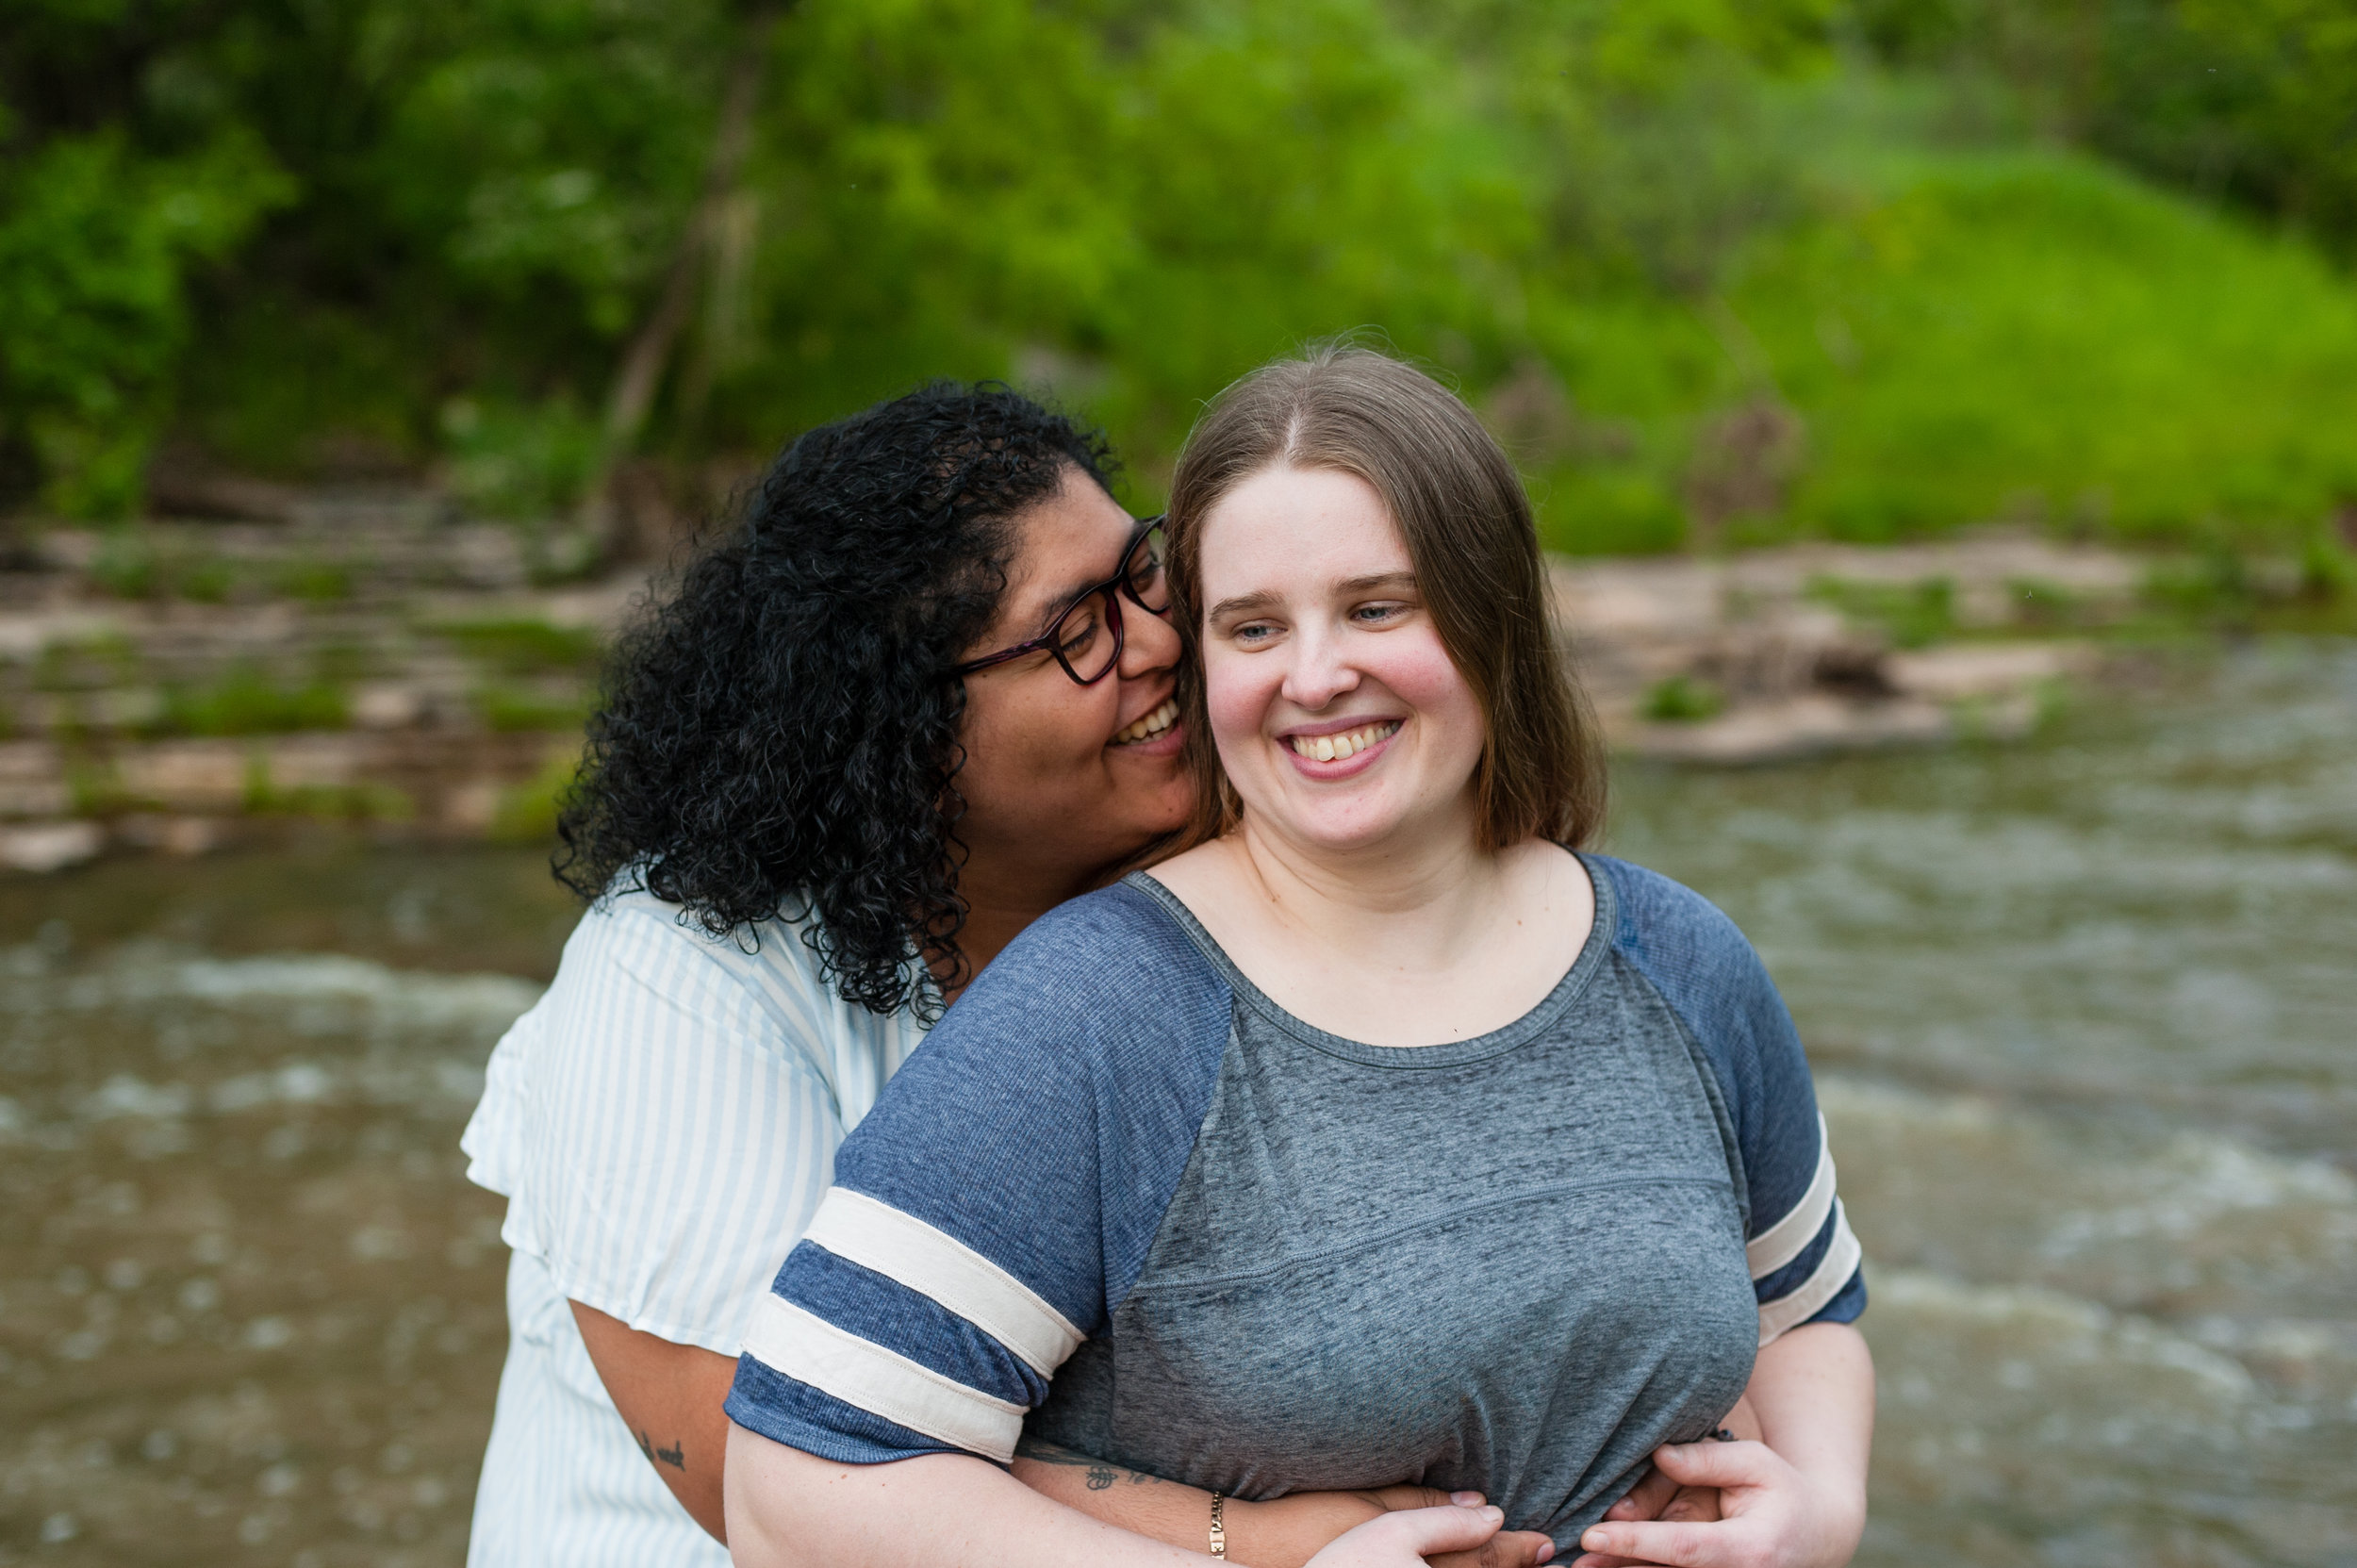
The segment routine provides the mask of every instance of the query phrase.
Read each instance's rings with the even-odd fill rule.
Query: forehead
[[[1009,581],[999,615],[1002,623],[1029,621],[1069,602],[1072,597],[1119,571],[1121,551],[1134,530],[1135,520],[1096,483],[1073,470],[1055,495],[1025,510],[1015,518],[1015,547],[1009,567]]]
[[[1331,470],[1279,467],[1264,470],[1237,484],[1208,511],[1203,527],[1199,562],[1207,598],[1214,599],[1251,589],[1410,570],[1411,563],[1403,539],[1377,490],[1360,477]]]

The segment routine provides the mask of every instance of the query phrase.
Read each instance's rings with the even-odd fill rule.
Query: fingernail
[[[1473,1507],[1480,1506],[1485,1500],[1484,1494],[1475,1491],[1460,1491],[1450,1494],[1451,1501],[1459,1506]]]
[[[1502,1524],[1504,1515],[1501,1509],[1494,1506],[1489,1506],[1481,1510],[1486,1518],[1493,1523]]]
[[[1555,1548],[1552,1541],[1543,1542],[1536,1552],[1534,1560],[1535,1563],[1544,1563],[1550,1560],[1554,1554]]]
[[[1591,1530],[1583,1536],[1581,1543],[1584,1549],[1601,1554],[1609,1550],[1609,1537],[1603,1532]]]

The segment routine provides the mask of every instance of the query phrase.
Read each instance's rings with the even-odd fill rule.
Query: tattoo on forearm
[[[1101,1460],[1054,1443],[1026,1435],[1018,1440],[1016,1451],[1019,1456],[1052,1465],[1085,1468],[1088,1490],[1104,1491],[1124,1479],[1130,1485],[1160,1484],[1161,1478],[1148,1474],[1112,1465]]]
[[[684,1442],[676,1437],[672,1447],[661,1448],[652,1445],[646,1431],[642,1429],[635,1434],[639,1446],[651,1463],[659,1461],[684,1472]]]

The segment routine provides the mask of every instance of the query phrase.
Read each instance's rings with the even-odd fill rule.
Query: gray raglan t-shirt
[[[1508,1027],[1468,1041],[1402,1049],[1349,1042],[1292,1016],[1250,983],[1173,896],[1145,876],[1059,909],[1009,948],[933,1032],[842,1148],[832,1189],[749,1334],[729,1411],[741,1425],[807,1451],[857,1463],[956,1448],[1004,1461],[1021,1429],[1120,1464],[1248,1498],[1406,1480],[1487,1491],[1515,1527],[1547,1530],[1565,1547],[1641,1474],[1653,1446],[1706,1433],[1742,1393],[1757,1345],[1801,1320],[1854,1318],[1865,1299],[1798,1039],[1757,959],[1725,917],[1682,887],[1621,862],[1588,856],[1597,916],[1581,955],[1543,1002]]]

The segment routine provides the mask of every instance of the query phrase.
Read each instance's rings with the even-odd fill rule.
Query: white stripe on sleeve
[[[1027,1409],[966,1386],[883,1346],[856,1336],[773,1295],[763,1301],[746,1336],[745,1353],[767,1366],[845,1402],[931,1438],[1004,1463],[1012,1460]]]
[[[1750,1277],[1757,1281],[1792,1263],[1817,1236],[1836,1200],[1836,1175],[1825,1122],[1819,1114],[1820,1160],[1809,1186],[1795,1206],[1768,1230],[1746,1244],[1746,1260]]]
[[[987,1332],[1045,1377],[1050,1377],[1086,1337],[1050,1304],[994,1262],[933,1226],[866,1195],[837,1186],[822,1199],[803,1237],[837,1256],[898,1281]]]
[[[1824,1257],[1806,1279],[1790,1294],[1759,1306],[1759,1345],[1763,1346],[1795,1326],[1806,1321],[1836,1296],[1848,1282],[1861,1262],[1862,1248],[1847,1223],[1845,1213],[1837,1199],[1835,1206],[1835,1230]]]

